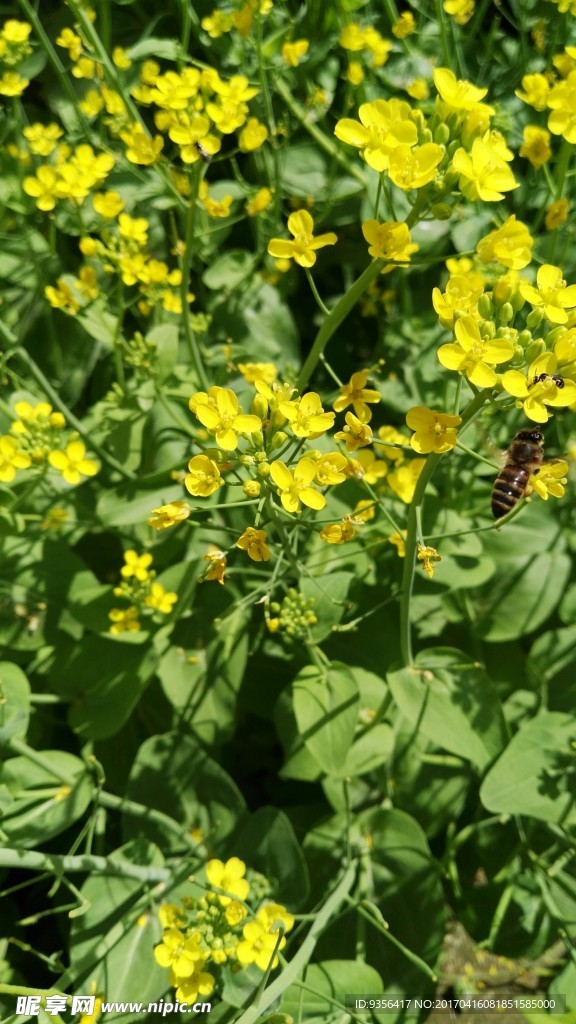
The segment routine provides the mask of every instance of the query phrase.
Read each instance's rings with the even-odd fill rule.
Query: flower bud
[[[539,328],[541,323],[544,317],[543,309],[539,308],[535,308],[527,315],[526,322],[527,326],[531,331]]]
[[[265,397],[257,393],[253,399],[251,405],[251,413],[258,416],[261,419],[265,419],[268,414],[268,403]]]
[[[520,345],[516,344],[514,348],[513,362],[523,362],[525,357],[524,351]]]
[[[264,439],[262,429],[254,432],[249,435],[255,447],[262,447],[264,443]]]
[[[261,484],[256,480],[247,480],[243,485],[243,491],[246,496],[250,498],[256,498],[260,495],[261,489]]]
[[[556,327],[549,331],[545,338],[547,348],[553,347],[556,343],[566,332],[566,328],[562,325]]]
[[[532,333],[526,329],[518,333],[517,339],[518,343],[522,345],[524,349],[531,344],[532,340]]]
[[[541,337],[530,342],[524,352],[524,357],[528,363],[531,363],[546,351],[546,344]]]
[[[277,426],[282,426],[286,422],[286,418],[277,408],[271,415],[271,421],[272,425]]]
[[[482,338],[486,340],[493,339],[496,335],[496,325],[491,321],[484,321],[480,327],[480,331]]]
[[[430,143],[433,141],[433,137],[432,133],[429,128],[425,128],[421,133],[419,140],[421,144]]]
[[[485,293],[480,296],[477,304],[479,313],[482,318],[489,321],[493,315],[493,305],[489,293]]]
[[[448,126],[442,123],[435,128],[433,135],[433,141],[437,144],[447,146],[450,139],[450,132]]]
[[[431,208],[431,212],[434,218],[441,221],[446,221],[452,216],[453,210],[447,203],[436,203]]]
[[[460,140],[454,140],[448,144],[447,149],[447,153],[450,158],[452,158],[457,150],[462,147],[461,146]]]
[[[282,431],[278,431],[273,436],[269,447],[273,450],[282,447],[285,443],[288,436],[286,432]]]
[[[498,306],[507,302],[511,302],[514,292],[514,285],[504,276],[494,283],[492,294],[493,302]]]
[[[238,458],[238,462],[242,465],[246,467],[250,466],[254,464],[254,457],[250,455],[246,454],[241,454]]]
[[[266,478],[270,475],[270,466],[268,462],[263,462],[258,465],[257,472],[259,477]]]
[[[510,323],[514,317],[514,310],[512,304],[509,302],[505,302],[500,308],[498,315],[499,321],[504,324]]]

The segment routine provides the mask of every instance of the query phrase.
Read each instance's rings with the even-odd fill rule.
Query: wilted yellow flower
[[[256,216],[266,210],[270,205],[274,195],[269,187],[263,187],[251,198],[246,202],[245,207],[247,214],[252,217]]]
[[[441,558],[436,549],[430,546],[424,546],[418,543],[418,550],[417,559],[422,562],[424,570],[430,579],[433,577],[435,569]]]
[[[227,558],[225,553],[215,547],[211,547],[204,557],[204,560],[208,562],[210,567],[203,578],[207,581],[216,581],[223,585],[225,580],[225,572],[227,565]]]
[[[553,230],[559,227],[567,221],[569,212],[569,202],[567,198],[561,198],[550,205],[546,211],[545,220],[545,226],[548,231]]]
[[[343,544],[355,537],[358,531],[353,525],[348,518],[344,518],[341,522],[327,525],[321,530],[319,535],[322,540],[331,544]]]
[[[169,528],[183,521],[189,517],[191,513],[190,507],[187,502],[183,500],[179,500],[170,503],[153,510],[150,516],[147,520],[147,524],[159,531]]]
[[[523,130],[523,143],[519,151],[519,155],[528,159],[534,168],[538,169],[544,165],[550,158],[552,154],[552,150],[550,146],[550,134],[547,130],[536,125],[526,125]]]
[[[307,52],[309,48],[309,41],[305,39],[301,39],[293,42],[287,42],[282,46],[281,53],[284,60],[290,67],[297,67],[301,59]]]
[[[270,557],[270,551],[266,543],[267,537],[267,531],[256,529],[252,527],[248,527],[244,531],[236,543],[236,546],[245,551],[251,559],[257,562],[268,561]]]

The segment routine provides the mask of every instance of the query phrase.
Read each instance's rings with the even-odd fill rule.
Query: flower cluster
[[[206,889],[199,898],[185,897],[180,905],[165,903],[159,907],[159,917],[164,930],[161,943],[154,948],[157,964],[170,970],[170,984],[176,988],[176,999],[192,1003],[200,996],[207,996],[212,993],[224,968],[229,965],[235,973],[253,964],[263,973],[278,966],[278,952],[286,946],[285,934],[293,928],[294,918],[285,907],[269,899],[270,885],[263,876],[252,873],[247,877],[246,864],[236,856],[224,862],[216,858],[208,861],[205,871],[205,883],[196,877],[192,881]]]
[[[32,469],[44,474],[51,468],[58,471],[66,483],[73,485],[81,483],[83,478],[94,476],[98,471],[98,464],[87,456],[87,449],[76,433],[66,432],[66,422],[62,413],[55,411],[48,402],[40,402],[33,405],[25,399],[15,403],[14,410],[17,417],[10,425],[10,434],[0,437],[0,482],[10,483],[14,480],[18,471]]]
[[[131,549],[124,552],[124,564],[120,571],[122,579],[119,586],[114,588],[113,594],[128,601],[128,607],[111,609],[109,613],[110,624],[109,631],[112,635],[119,635],[128,632],[139,632],[142,628],[140,620],[141,616],[153,616],[156,621],[161,621],[162,616],[171,615],[179,594],[165,590],[164,586],[155,579],[156,573],[151,567],[153,560],[153,555],[149,551],[139,555],[135,550]]]
[[[29,39],[32,28],[30,24],[13,19],[8,19],[2,26],[0,30],[0,96],[9,97],[20,97],[30,83],[18,69],[25,61],[32,51]]]
[[[520,154],[527,157],[535,167],[540,167],[551,157],[550,134],[561,137],[567,142],[573,145],[576,141],[576,46],[566,46],[564,50],[553,57],[553,64],[557,74],[555,75],[548,69],[528,73],[522,78],[521,87],[515,91],[518,98],[538,112],[547,112],[547,130],[538,124],[527,125],[524,130],[524,146]]]

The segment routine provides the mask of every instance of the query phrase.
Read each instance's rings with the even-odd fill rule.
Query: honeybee
[[[495,519],[499,519],[511,511],[525,494],[528,487],[531,476],[538,471],[543,461],[544,438],[542,433],[535,429],[524,429],[516,434],[505,455],[506,461],[494,484],[491,502],[492,512]]]

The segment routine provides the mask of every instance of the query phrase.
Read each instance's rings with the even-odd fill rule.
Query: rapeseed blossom
[[[482,338],[478,322],[468,315],[457,320],[454,327],[456,341],[441,346],[438,351],[438,358],[442,365],[448,369],[455,370],[464,375],[477,387],[493,387],[497,381],[497,375],[493,368],[494,366],[511,359],[514,353],[514,346],[508,338]]]
[[[371,256],[395,262],[409,262],[412,254],[418,250],[419,246],[411,241],[410,230],[405,222],[390,222],[380,223],[376,220],[368,220],[362,224],[362,232],[369,245],[368,251]]]
[[[519,283],[520,295],[534,307],[542,309],[545,316],[552,324],[566,324],[569,318],[567,311],[576,307],[576,285],[568,286],[562,275],[561,268],[548,264],[544,264],[538,270],[536,278],[536,287],[524,281]]]
[[[415,406],[409,410],[406,416],[406,425],[415,432],[410,439],[411,447],[420,454],[428,454],[432,452],[442,454],[453,449],[457,442],[457,427],[461,422],[461,416],[434,411],[423,406]]]
[[[391,155],[398,146],[403,145],[411,148],[416,145],[418,138],[417,126],[414,122],[409,104],[402,100],[392,99],[390,101],[380,100],[362,104],[359,109],[359,122],[349,118],[345,118],[338,121],[335,128],[335,134],[338,139],[359,149],[367,164],[376,171],[380,172],[388,169]]]
[[[284,259],[294,259],[301,267],[310,268],[316,263],[316,250],[329,245],[335,245],[338,237],[332,231],[318,236],[313,236],[314,224],[313,219],[307,210],[300,210],[290,215],[287,223],[288,229],[293,236],[292,241],[276,238],[271,239],[268,244],[268,253],[274,257]]]
[[[316,464],[311,458],[301,458],[292,472],[286,464],[278,460],[271,463],[270,468],[270,476],[278,491],[282,505],[289,512],[294,514],[299,512],[301,504],[318,511],[325,507],[326,498],[312,486],[316,473]]]
[[[512,215],[496,230],[490,233],[478,242],[476,250],[480,258],[486,262],[495,261],[510,269],[519,270],[527,266],[531,260],[534,241],[526,225],[519,221]]]
[[[344,411],[351,405],[357,418],[363,422],[368,423],[372,417],[372,413],[368,405],[378,403],[381,399],[380,393],[374,389],[367,388],[368,376],[368,371],[364,370],[353,373],[348,383],[340,387],[340,394],[333,403],[333,407],[336,413]]]

